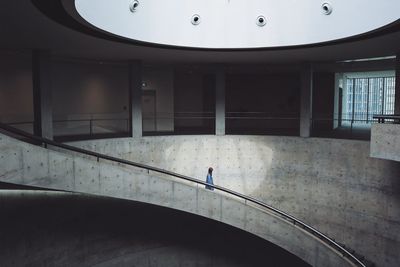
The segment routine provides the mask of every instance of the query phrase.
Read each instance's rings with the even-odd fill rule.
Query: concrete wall
[[[371,148],[370,153],[371,157],[390,160],[396,161],[400,161],[400,124],[373,124],[371,130]]]
[[[169,209],[128,201],[70,193],[42,191],[16,190],[0,190],[0,211],[2,215],[0,222],[0,259],[2,267],[29,266],[105,266],[132,267],[213,266],[218,267],[279,266],[288,266],[305,267],[310,266],[294,256],[253,235],[208,219]]]
[[[198,187],[191,183],[165,178],[133,168],[126,168],[101,161],[86,159],[76,155],[65,154],[20,142],[0,134],[0,180],[4,182],[49,188],[133,200],[166,207],[200,215],[239,228],[256,235],[277,245],[299,257],[314,266],[352,266],[349,262],[301,229],[294,225],[244,201]],[[140,140],[148,143],[145,138]],[[125,144],[129,146],[129,141]]]
[[[360,253],[379,266],[400,266],[400,258],[398,254],[400,250],[400,163],[370,158],[370,142],[361,141],[309,138],[262,136],[172,136],[168,137],[150,137],[139,140],[123,139],[91,141],[74,143],[74,145],[162,168],[201,179],[205,179],[208,166],[214,167],[214,183],[263,200],[268,203],[300,218]]]

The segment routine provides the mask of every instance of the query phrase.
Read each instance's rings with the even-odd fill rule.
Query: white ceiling
[[[400,32],[391,33],[387,35],[364,40],[320,47],[281,50],[249,51],[231,51],[225,52],[185,50],[141,46],[132,44],[111,41],[86,35],[61,25],[48,18],[33,6],[30,0],[10,0],[3,1],[0,10],[0,49],[20,49],[24,50],[37,49],[51,50],[55,55],[104,60],[131,60],[140,59],[146,62],[177,63],[181,62],[206,63],[256,63],[281,64],[305,62],[320,62],[394,55],[400,51]]]

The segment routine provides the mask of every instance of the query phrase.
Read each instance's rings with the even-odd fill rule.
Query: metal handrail
[[[213,188],[237,197],[244,199],[244,200],[258,205],[281,216],[286,220],[301,228],[311,234],[319,240],[332,248],[341,254],[342,256],[347,258],[357,265],[363,267],[368,267],[363,262],[331,238],[320,232],[311,226],[300,220],[292,216],[259,200],[217,185],[211,185],[201,180],[162,169],[155,167],[122,159],[79,148],[72,146],[56,142],[45,138],[39,137],[1,123],[0,124],[0,129],[26,138],[44,145],[45,149],[49,145],[97,158],[97,160],[102,159],[114,162],[136,167],[144,169],[148,171],[152,171],[199,184],[209,186]]]
[[[300,120],[300,117],[251,117],[247,116],[249,117],[230,116],[226,116],[226,119],[238,119],[255,120]]]
[[[211,120],[215,119],[215,116],[210,117],[200,116],[168,116],[170,117],[164,116],[153,116],[145,115],[144,114],[143,119],[171,119],[169,120],[176,119],[213,119]]]
[[[393,122],[398,123],[400,123],[400,115],[394,114],[390,115],[374,115],[373,118],[378,120],[378,123],[385,123],[385,119],[387,119],[396,120]]]
[[[96,122],[97,121],[129,121],[129,119],[127,118],[108,118],[104,119],[77,119],[59,120],[53,120],[53,123],[59,123],[76,122],[87,122],[92,121]]]
[[[34,122],[32,121],[23,121],[19,122],[10,122],[6,124],[13,125],[19,125],[30,124],[34,124]]]

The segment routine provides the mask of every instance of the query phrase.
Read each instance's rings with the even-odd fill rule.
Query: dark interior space
[[[249,74],[235,74],[226,75],[226,130],[227,134],[266,134],[295,135],[299,135],[299,127],[300,105],[299,101],[300,87],[299,75],[294,73],[259,74],[261,73]]]
[[[315,72],[313,78],[313,93],[312,100],[313,106],[312,110],[313,112],[312,116],[313,128],[312,128],[314,136],[319,136],[328,134],[333,131],[334,125],[334,107],[335,73],[327,72]]]
[[[178,68],[174,74],[174,134],[214,134],[215,130],[215,75],[207,73],[207,71]]]
[[[370,140],[370,129],[349,127],[343,127],[341,124],[342,97],[343,90],[339,88],[339,97],[335,99],[335,72],[315,72],[313,76],[313,85],[312,108],[312,128],[311,135],[314,137],[339,138],[348,139]],[[338,114],[334,114],[335,105],[337,106]]]

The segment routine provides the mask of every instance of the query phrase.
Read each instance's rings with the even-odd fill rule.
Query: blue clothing
[[[209,172],[206,179],[206,183],[209,184],[214,185],[213,182],[213,178],[211,174]],[[206,185],[205,188],[210,190],[214,190],[214,188],[212,186]]]

